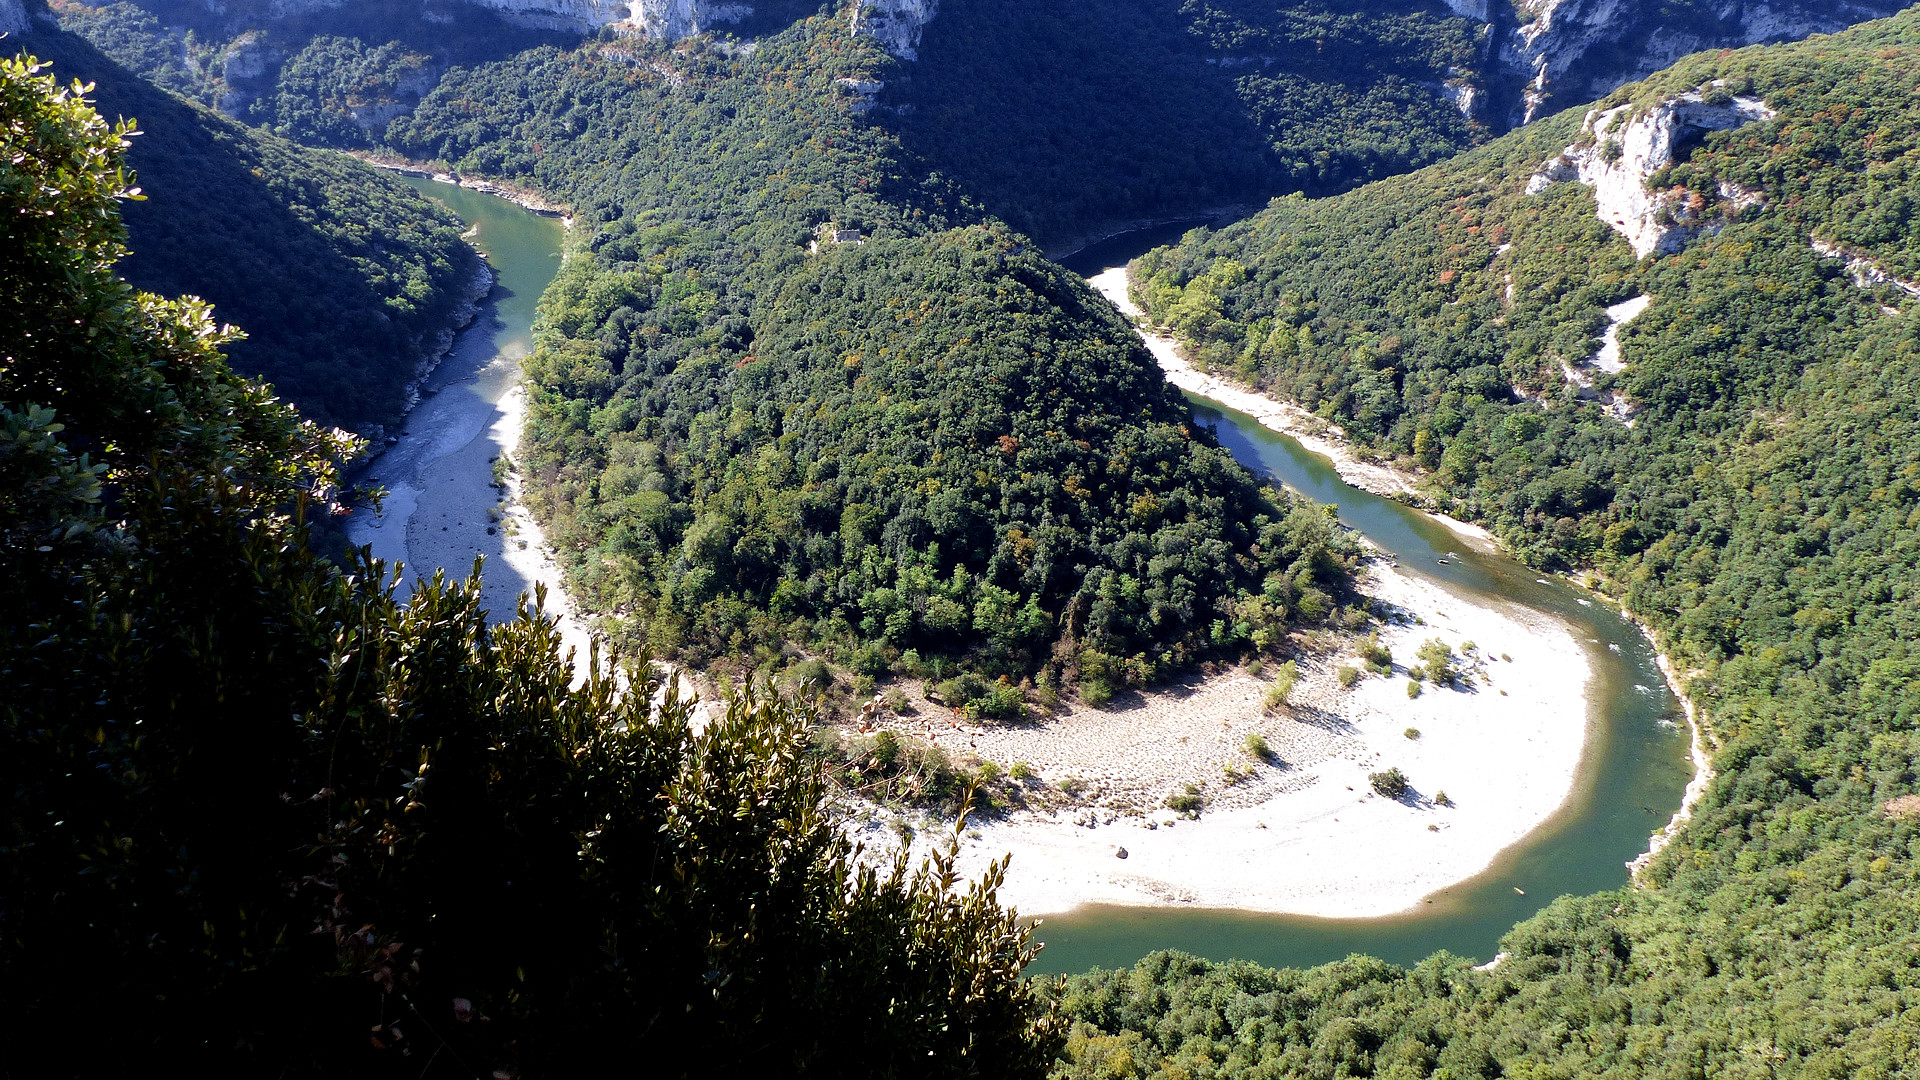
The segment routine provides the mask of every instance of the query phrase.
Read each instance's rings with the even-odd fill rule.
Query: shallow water
[[[1248,417],[1190,393],[1195,414],[1243,464],[1311,498],[1337,507],[1340,519],[1396,558],[1402,569],[1438,582],[1456,594],[1544,611],[1568,623],[1586,646],[1595,674],[1586,708],[1589,738],[1573,793],[1556,814],[1477,877],[1442,891],[1409,913],[1374,919],[1340,920],[1216,910],[1092,907],[1044,920],[1038,936],[1047,946],[1031,972],[1065,972],[1130,964],[1155,949],[1177,949],[1214,959],[1247,959],[1273,965],[1307,966],[1361,953],[1409,964],[1439,949],[1490,960],[1502,933],[1561,895],[1597,892],[1626,884],[1626,866],[1677,808],[1691,770],[1682,716],[1657,667],[1653,648],[1631,623],[1564,580],[1550,579],[1502,555],[1481,552],[1427,514],[1347,485],[1328,461]],[[1088,277],[1177,238],[1193,223],[1159,227],[1103,242],[1064,260],[1063,265]]]
[[[518,380],[521,360],[530,353],[537,302],[559,269],[562,225],[496,196],[422,178],[402,178],[415,189],[448,207],[471,229],[470,239],[483,251],[497,278],[474,323],[455,337],[451,350],[423,384],[421,401],[402,423],[399,439],[361,469],[355,480],[376,482],[389,489],[380,514],[357,513],[347,528],[352,543],[370,545],[378,558],[405,565],[407,584],[443,569],[450,578],[465,578],[477,558],[485,558],[483,603],[496,620],[512,617],[520,593],[532,591],[535,582],[509,560],[509,544],[519,544],[486,512],[496,501],[492,463],[512,440],[502,401]]]

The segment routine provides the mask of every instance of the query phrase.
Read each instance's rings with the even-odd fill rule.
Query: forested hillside
[[[1476,0],[1283,0],[1091,0],[1071,5],[963,0],[913,6],[925,15],[914,57],[874,80],[872,120],[896,132],[907,148],[1017,229],[1054,248],[1133,219],[1188,215],[1297,190],[1322,195],[1435,161],[1539,114],[1552,102],[1579,99],[1711,45],[1790,38],[1889,13],[1899,0],[1788,0],[1770,5],[1731,5],[1705,0],[1631,0],[1603,5]],[[327,0],[320,2],[161,0],[50,0],[62,21],[132,68],[227,113],[303,141],[352,147],[377,142],[391,117],[408,111],[449,70],[503,60],[541,42],[571,47],[585,28],[624,16],[625,3],[520,3],[513,0]],[[646,5],[638,18],[656,33],[743,44],[826,10],[801,0],[730,4]],[[632,20],[598,33],[636,33]],[[526,30],[527,21],[573,30]],[[842,4],[828,6],[845,21],[854,13]]]
[[[1137,262],[1140,294],[1201,359],[1309,405],[1369,450],[1429,470],[1431,492],[1452,510],[1485,521],[1536,564],[1599,571],[1608,589],[1653,626],[1703,712],[1718,774],[1689,826],[1642,872],[1641,887],[1559,902],[1506,937],[1502,963],[1483,973],[1441,956],[1411,971],[1356,961],[1298,974],[1156,957],[1134,972],[1070,979],[1062,1001],[1080,1024],[1063,1076],[1130,1075],[1165,1067],[1195,1075],[1891,1076],[1912,1069],[1920,988],[1911,921],[1920,899],[1915,723],[1920,720],[1920,621],[1913,592],[1920,545],[1920,233],[1920,11],[1800,44],[1698,56],[1585,110],[1564,115],[1443,165],[1321,202],[1285,199],[1255,218]],[[1648,116],[1677,107],[1675,156],[1650,176],[1650,217],[1678,253],[1639,257],[1561,160],[1634,162]],[[1601,357],[1609,306],[1646,296],[1644,313],[1617,329],[1620,370]],[[1726,130],[1688,130],[1686,116],[1720,117]]]
[[[946,5],[926,32],[917,61],[900,67],[879,96],[878,122],[899,133],[903,144],[1015,227],[1051,245],[1102,224],[1248,202],[1286,191],[1326,193],[1439,160],[1484,138],[1487,132],[1462,113],[1445,83],[1468,81],[1479,49],[1475,25],[1434,2],[1387,0],[1360,5],[1211,3],[1167,4],[1122,0],[1066,5],[980,0]]]
[[[264,378],[311,419],[368,433],[398,420],[407,405],[406,390],[423,362],[437,355],[458,309],[473,297],[482,267],[455,217],[391,177],[336,153],[309,150],[229,120],[156,88],[102,55],[83,39],[60,31],[40,31],[25,39],[65,79],[93,83],[91,95],[104,115],[135,119],[142,134],[135,138],[128,158],[150,191],[146,200],[127,204],[126,216],[135,251],[119,268],[131,283],[168,295],[193,294],[214,303],[221,319],[241,327],[248,339],[230,346],[232,363],[242,372]]]
[[[228,369],[206,305],[136,292],[115,275],[124,237],[115,211],[129,194],[122,134],[31,64],[0,59],[0,675],[0,1063],[16,1077],[131,1075],[426,1077],[605,1075],[636,1068],[669,1077],[1040,1076],[1059,1044],[1048,1013],[1017,976],[1032,953],[1027,931],[995,903],[994,878],[956,891],[946,863],[875,868],[855,861],[807,748],[808,718],[790,702],[744,696],[699,730],[643,662],[619,681],[602,665],[576,686],[552,622],[529,611],[496,625],[480,607],[478,582],[434,583],[401,602],[379,563],[343,570],[305,550],[303,519],[328,507],[335,459],[352,448]]]
[[[1188,5],[1147,0],[1107,0],[1070,7],[971,0],[939,7],[914,61],[893,66],[877,81],[875,121],[896,131],[906,146],[1018,229],[1052,244],[1103,224],[1253,201],[1288,190],[1331,191],[1437,160],[1486,135],[1457,103],[1476,79],[1483,49],[1481,27],[1428,0],[1373,0],[1356,11],[1304,0],[1276,9],[1228,2]],[[52,0],[61,22],[154,81],[289,137],[323,145],[362,146],[379,141],[390,118],[410,110],[450,68],[503,60],[545,38],[557,45],[568,38],[513,28],[478,6],[352,3],[300,8],[226,3],[221,12],[167,0],[105,4]],[[742,21],[725,24],[729,35],[770,34],[814,12],[803,5],[767,0]]]
[[[914,652],[964,661],[987,674],[1082,682],[1096,698],[1213,651],[1271,644],[1287,623],[1331,618],[1344,597],[1348,547],[1325,520],[1256,482],[1187,417],[1132,334],[1090,291],[912,164],[885,129],[861,122],[857,86],[893,60],[823,18],[763,41],[751,57],[623,42],[456,73],[389,136],[411,155],[527,182],[570,199],[581,213],[580,244],[543,304],[525,456],[536,504],[583,595],[596,609],[625,615],[624,637],[701,661],[796,643],[878,676]]]

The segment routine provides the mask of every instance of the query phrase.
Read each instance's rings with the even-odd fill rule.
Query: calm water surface
[[[1247,416],[1190,394],[1195,416],[1246,466],[1338,511],[1342,521],[1397,558],[1402,568],[1429,578],[1461,595],[1522,606],[1564,619],[1587,647],[1596,674],[1587,711],[1589,743],[1571,798],[1551,820],[1505,853],[1481,876],[1441,892],[1410,914],[1373,919],[1339,920],[1212,910],[1095,907],[1045,919],[1038,936],[1047,944],[1034,972],[1066,972],[1130,964],[1155,949],[1177,949],[1214,959],[1247,959],[1273,965],[1310,966],[1360,952],[1407,964],[1440,949],[1483,959],[1493,956],[1501,934],[1560,895],[1590,893],[1625,885],[1627,863],[1676,809],[1691,771],[1680,710],[1657,670],[1654,651],[1635,626],[1561,579],[1548,579],[1506,557],[1475,551],[1429,515],[1345,484],[1328,461]],[[1193,223],[1181,223],[1112,239],[1061,260],[1071,270],[1089,276],[1177,238]]]

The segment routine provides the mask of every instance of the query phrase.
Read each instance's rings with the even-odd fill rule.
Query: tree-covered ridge
[[[996,877],[958,889],[948,864],[863,866],[835,818],[807,740],[808,718],[790,702],[744,698],[700,726],[642,664],[618,680],[600,663],[576,686],[552,622],[532,612],[490,626],[474,583],[433,583],[402,603],[378,563],[342,570],[305,549],[303,515],[322,509],[347,439],[319,428],[223,364],[221,335],[203,303],[139,293],[115,276],[124,238],[115,207],[130,194],[123,135],[29,61],[0,61],[0,615],[0,1049],[18,1076],[95,1076],[173,1068],[200,1075],[601,1075],[639,1063],[663,1076],[1040,1076],[1058,1044],[1047,1009],[1017,977],[1032,953],[1028,931],[994,901]]]
[[[880,75],[875,119],[895,131],[910,150],[1017,228],[1052,245],[1104,223],[1251,202],[1288,190],[1331,191],[1437,160],[1486,135],[1455,103],[1460,89],[1475,84],[1482,55],[1475,24],[1425,0],[1379,0],[1354,10],[1303,0],[1277,7],[1229,3],[1176,5],[1150,0],[1108,0],[1069,7],[990,1],[945,6],[930,25],[916,59]],[[162,0],[92,6],[79,0],[56,0],[63,23],[141,74],[293,139],[351,148],[376,141],[390,116],[405,112],[451,67],[505,59],[540,36],[510,29],[479,8],[455,4],[430,26],[411,5],[379,5],[360,0],[302,15],[230,2],[222,15]],[[731,32],[769,35],[816,10],[765,2]]]
[[[151,86],[68,33],[36,32],[30,42],[64,77],[89,81],[101,112],[139,122],[129,159],[153,190],[147,200],[130,204],[125,217],[136,248],[119,269],[133,284],[165,293],[200,295],[248,336],[231,347],[232,362],[241,370],[264,378],[312,419],[369,433],[398,419],[406,405],[405,391],[471,294],[482,266],[454,216],[391,177],[341,155],[303,148],[227,119]]]
[[[1099,694],[1187,661],[1205,649],[1273,644],[1287,621],[1332,616],[1343,593],[1345,546],[1319,514],[1295,514],[1284,496],[1264,492],[1206,435],[1191,428],[1145,352],[1091,291],[995,224],[954,226],[983,219],[938,178],[920,174],[887,130],[862,120],[856,87],[897,62],[825,18],[765,41],[748,57],[717,48],[664,49],[623,42],[453,74],[390,136],[414,153],[566,193],[590,227],[544,303],[524,456],[558,549],[593,607],[630,616],[627,636],[704,659],[794,640],[878,676],[909,650],[967,658],[992,673],[1085,679]]]
[[[981,227],[831,249],[753,310],[749,346],[688,357],[668,372],[647,365],[644,325],[624,339],[559,342],[528,370],[573,402],[603,386],[609,435],[601,453],[535,451],[531,465],[559,477],[604,460],[594,484],[560,482],[549,488],[560,536],[595,547],[581,574],[602,606],[635,611],[655,645],[715,655],[782,636],[852,652],[842,657],[869,674],[882,675],[903,651],[975,655],[982,666],[1018,677],[1046,664],[1056,640],[1092,650],[1065,656],[1055,675],[1101,679],[1109,657],[1132,658],[1135,682],[1210,649],[1272,644],[1290,618],[1327,616],[1341,587],[1341,548],[1325,518],[1258,489],[1226,453],[1188,425],[1187,413],[1122,323],[1093,302],[1078,281],[997,229]],[[646,318],[646,298],[630,294],[617,299],[635,324]],[[553,413],[531,429],[551,446]],[[587,354],[563,379],[558,367]]]
[[[1337,11],[1323,4],[1157,3],[1117,0],[1062,6],[989,0],[943,7],[924,37],[918,57],[881,91],[879,118],[913,151],[1017,228],[1052,244],[1104,223],[1260,200],[1285,190],[1327,192],[1436,161],[1484,137],[1451,101],[1442,84],[1466,77],[1476,60],[1472,25],[1435,4],[1388,1]]]
[[[1317,204],[1285,199],[1246,224],[1189,239],[1136,265],[1153,311],[1182,329],[1196,355],[1311,403],[1373,450],[1430,467],[1434,495],[1490,524],[1535,562],[1597,569],[1628,607],[1653,624],[1703,712],[1718,774],[1690,823],[1628,890],[1561,900],[1505,937],[1501,964],[1484,973],[1442,956],[1409,971],[1350,963],[1298,974],[1156,959],[1135,972],[1072,981],[1062,999],[1080,1027],[1062,1076],[1147,1074],[1164,1063],[1200,1075],[1895,1076],[1911,1070],[1919,989],[1910,916],[1920,899],[1915,726],[1920,717],[1920,618],[1914,605],[1920,529],[1920,304],[1887,286],[1862,287],[1810,240],[1839,238],[1889,267],[1910,265],[1920,12],[1804,43],[1696,57],[1605,102],[1646,107],[1693,89],[1763,98],[1777,118],[1705,137],[1654,184],[1686,186],[1725,226],[1676,255],[1637,260],[1577,183],[1523,193],[1539,164],[1578,137],[1579,112],[1429,170]],[[1584,369],[1599,396],[1619,391],[1636,407],[1631,428],[1567,384],[1560,362],[1578,365],[1597,348],[1607,306],[1638,294],[1653,303],[1620,333],[1625,372]],[[1765,193],[1759,205],[1712,208],[1744,189]]]
[[[219,96],[218,47],[190,29],[174,34],[154,13],[129,2],[95,5],[73,0],[49,0],[49,7],[61,27],[84,38],[112,60],[155,85],[211,108]]]
[[[377,145],[391,119],[406,112],[431,88],[440,71],[436,60],[395,40],[373,48],[356,38],[319,35],[285,63],[277,79],[273,93],[253,103],[247,118],[287,138],[310,144],[351,147]]]

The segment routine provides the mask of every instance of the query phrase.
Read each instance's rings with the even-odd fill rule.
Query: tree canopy
[[[579,241],[541,308],[525,456],[535,505],[586,601],[623,617],[626,639],[701,661],[797,643],[875,676],[901,665],[907,652],[943,654],[994,675],[1081,681],[1099,698],[1209,653],[1277,645],[1289,625],[1339,616],[1354,548],[1322,514],[1259,484],[1189,418],[1130,328],[1086,287],[914,163],[894,135],[868,121],[853,91],[896,62],[834,21],[819,18],[762,41],[749,57],[718,48],[668,49],[626,40],[454,73],[388,135],[414,156],[526,181],[576,205]]]
[[[960,889],[946,861],[873,867],[845,839],[806,747],[807,717],[790,700],[750,693],[703,724],[640,661],[619,677],[598,659],[575,681],[551,621],[530,608],[497,626],[478,605],[478,584],[435,581],[402,601],[379,563],[342,570],[305,549],[305,519],[330,508],[333,462],[352,447],[229,370],[219,352],[226,338],[203,303],[137,292],[113,273],[125,250],[117,208],[134,193],[123,159],[130,139],[30,59],[0,61],[0,647],[0,799],[0,1050],[18,1075],[96,1075],[160,1067],[214,1074],[447,1076],[604,1072],[642,1062],[661,1075],[1041,1075],[1057,1044],[1048,1010],[1018,977],[1032,953],[1027,931],[993,899],[998,873]]]

